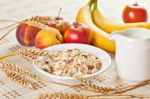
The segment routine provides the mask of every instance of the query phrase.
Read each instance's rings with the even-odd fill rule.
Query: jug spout
[[[109,35],[109,39],[112,40],[118,40],[123,38],[124,37],[120,34],[116,33],[113,33]]]

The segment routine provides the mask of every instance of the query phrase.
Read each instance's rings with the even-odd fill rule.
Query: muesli
[[[50,53],[48,57],[41,56],[37,58],[36,63],[41,63],[38,66],[48,73],[60,76],[73,77],[77,75],[83,76],[85,75],[92,74],[100,70],[102,63],[99,58],[93,55],[92,54],[85,51],[81,51],[81,50],[74,48],[76,49],[70,49],[61,51],[51,52]]]

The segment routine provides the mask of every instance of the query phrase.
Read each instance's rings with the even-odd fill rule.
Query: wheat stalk
[[[103,87],[97,86],[88,81],[87,81],[79,76],[76,76],[76,78],[79,82],[80,80],[80,83],[86,87],[87,87],[87,89],[95,91],[102,93],[106,93],[115,91],[115,89],[107,87]]]
[[[27,88],[31,89],[35,89],[34,88],[31,82],[25,79],[24,78],[13,71],[6,69],[5,68],[5,73],[7,77],[11,79],[11,80],[16,82]]]
[[[134,95],[130,95],[122,94],[108,94],[106,95],[94,95],[96,96],[92,95],[94,96],[89,96],[90,99],[141,99],[145,98],[149,99],[150,97],[150,96]]]
[[[144,81],[134,85],[124,86],[126,87],[118,88],[115,92],[114,90],[113,94],[119,94],[132,90],[146,85],[150,84],[150,79],[145,81]]]
[[[51,30],[52,32],[52,30],[55,31],[53,30],[57,31],[57,30],[49,26],[53,23],[53,22],[51,17],[45,16],[34,16],[36,17],[31,17],[31,18],[20,21],[12,20],[0,20],[1,21],[11,22],[15,22],[15,24],[11,25],[9,25],[0,29],[1,30],[8,28],[13,27],[13,28],[8,31],[10,32],[8,32],[3,35],[2,36],[0,39],[1,40],[5,38],[8,34],[16,28],[19,24],[24,23],[38,28],[41,29]],[[17,25],[15,27],[12,26]],[[59,35],[61,35],[60,33]]]
[[[13,24],[11,24],[5,27],[0,28],[0,30],[2,30],[6,29],[11,28],[8,32],[4,33],[5,34],[1,36],[0,39],[1,40],[5,38],[10,32],[11,34],[11,30],[12,32],[19,24],[19,22],[15,20],[7,20],[4,19],[0,20],[0,21],[11,22],[16,22]]]
[[[16,25],[18,24],[14,23],[12,24],[11,24],[7,26],[0,28],[0,30],[2,30],[7,29]]]
[[[13,56],[17,55],[18,52],[13,52],[5,55],[1,56],[0,55],[0,60]]]
[[[15,52],[1,56],[0,55],[0,60],[13,56],[18,55],[30,61],[32,61],[38,57],[39,56],[49,56],[49,52],[48,51],[35,48],[24,48],[26,49],[21,49]]]
[[[35,98],[36,99],[90,99],[86,96],[85,96],[74,94],[60,93],[54,93],[52,94],[42,94]]]
[[[4,39],[7,35],[17,27],[17,25],[16,25],[14,26],[10,29],[10,30],[0,37],[0,40]]]
[[[40,79],[39,78],[38,76],[33,73],[32,73],[25,69],[15,64],[14,64],[7,62],[0,62],[0,68],[9,69],[14,71],[18,73],[32,78],[36,80]]]
[[[128,95],[118,94],[112,95],[114,94],[106,95],[97,95],[93,96],[95,95],[86,96],[74,94],[62,93],[44,93],[46,94],[42,94],[36,97],[35,99],[126,99],[137,98],[135,99],[140,98],[150,98],[149,96],[134,95]]]

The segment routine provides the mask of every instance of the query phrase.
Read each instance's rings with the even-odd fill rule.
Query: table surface
[[[38,15],[43,16],[57,16],[59,9],[62,8],[61,16],[73,23],[77,12],[82,5],[86,4],[87,0],[35,0],[1,0],[0,3],[0,19],[11,19],[20,20],[34,16]],[[1,75],[0,82],[0,99],[25,99],[37,96],[38,94],[48,92],[52,93],[53,92],[61,92],[74,93],[86,95],[90,95],[97,94],[87,91],[82,91],[84,90],[78,91],[76,90],[66,86],[60,85],[54,83],[38,82],[37,85],[39,88],[36,90],[29,90],[17,84],[6,77],[3,71],[0,71],[0,77]],[[121,12],[125,4],[131,3],[135,0],[99,0],[99,7],[104,15],[111,20],[114,20],[118,22],[121,22]],[[93,80],[94,83],[98,85],[113,86],[120,86],[125,85],[119,78],[117,75],[115,67],[116,66],[115,62],[115,58],[114,55],[110,55],[112,56],[112,61],[111,68],[110,68],[105,72],[99,76],[94,79]],[[0,55],[3,55],[11,52],[21,48],[23,47],[16,40],[15,35],[15,31],[14,31],[9,35],[4,39],[5,40],[0,41]],[[12,57],[7,59],[3,61],[8,61],[17,64],[26,68],[29,70],[37,73],[33,68],[31,62],[28,62],[23,59],[19,57]],[[148,85],[131,91],[126,93],[150,95],[150,86]],[[146,6],[150,11],[150,4],[149,0],[139,0],[139,2]],[[0,27],[3,27],[9,23],[1,22],[0,23]],[[0,36],[4,34],[7,30],[3,31],[0,31]],[[103,78],[104,81],[101,84],[100,81]]]

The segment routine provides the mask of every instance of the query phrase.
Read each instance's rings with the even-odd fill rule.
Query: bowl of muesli
[[[41,56],[37,57],[37,58],[33,64],[33,67],[40,73],[44,75],[49,77],[52,80],[63,84],[72,85],[77,85],[81,83],[77,80],[76,81],[76,76],[79,76],[87,80],[91,80],[97,76],[98,76],[108,68],[110,68],[109,67],[111,63],[111,58],[108,53],[101,49],[93,46],[91,45],[81,44],[77,44],[72,43],[68,44],[64,44],[56,45],[49,47],[43,50],[46,50],[50,53],[46,56]]]

